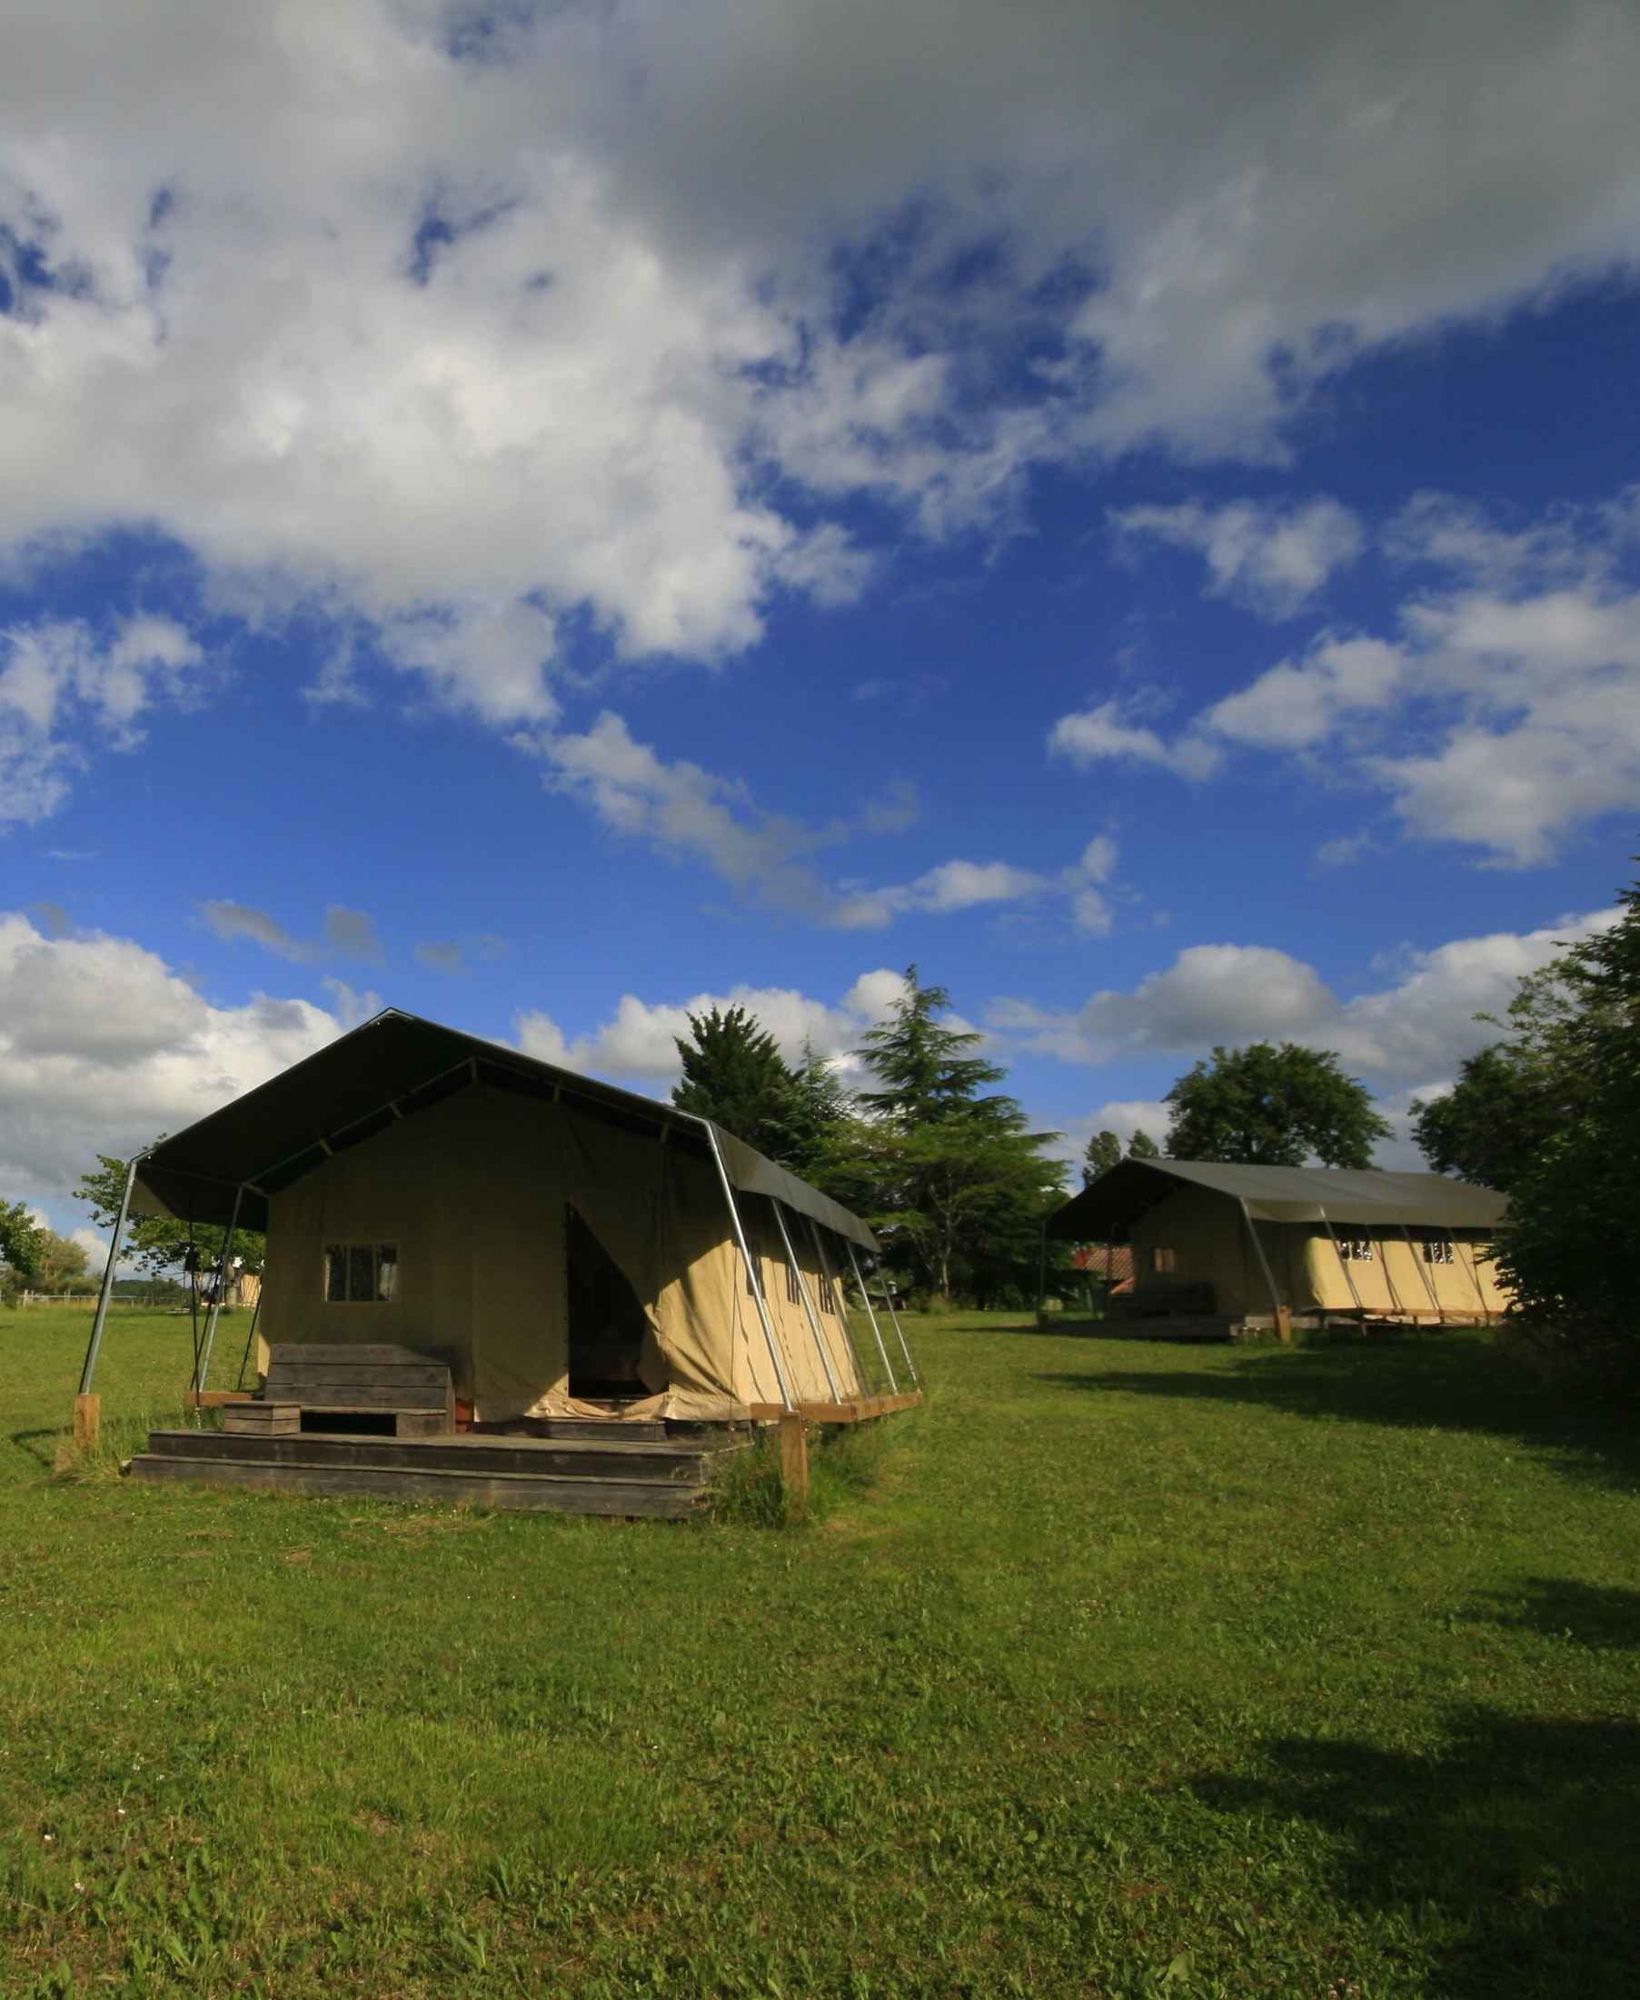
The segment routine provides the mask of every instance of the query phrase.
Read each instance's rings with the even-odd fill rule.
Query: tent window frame
[[[1423,1260],[1427,1265],[1447,1267],[1454,1266],[1457,1261],[1455,1244],[1449,1239],[1440,1239],[1425,1237],[1421,1245]]]
[[[320,1276],[325,1305],[391,1305],[397,1297],[400,1264],[397,1242],[375,1240],[368,1242],[326,1242]]]
[[[1340,1259],[1347,1263],[1370,1263],[1376,1261],[1376,1247],[1372,1236],[1340,1236],[1336,1239]]]
[[[1151,1276],[1176,1276],[1178,1272],[1178,1253],[1175,1247],[1168,1245],[1152,1245],[1149,1258]]]

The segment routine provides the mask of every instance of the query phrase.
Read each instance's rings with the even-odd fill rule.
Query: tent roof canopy
[[[138,1163],[138,1205],[189,1221],[227,1226],[238,1188],[244,1188],[238,1219],[246,1229],[266,1228],[268,1197],[293,1184],[329,1156],[474,1083],[559,1101],[708,1158],[714,1133],[730,1183],[739,1191],[772,1197],[869,1250],[878,1247],[870,1229],[851,1212],[733,1135],[685,1111],[398,1010],[389,1008],[315,1053],[153,1147]]]
[[[1187,1183],[1245,1202],[1250,1216],[1262,1221],[1492,1230],[1504,1219],[1507,1199],[1495,1191],[1432,1173],[1256,1165],[1162,1159],[1128,1159],[1117,1163],[1048,1218],[1047,1234],[1060,1240],[1099,1241],[1122,1236],[1146,1211]]]

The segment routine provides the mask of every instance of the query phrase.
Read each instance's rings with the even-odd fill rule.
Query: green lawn
[[[1634,1858],[1640,1779],[1640,1451],[1620,1414],[1555,1404],[1467,1336],[1376,1348],[1178,1349],[1040,1335],[996,1317],[914,1325],[931,1400],[878,1434],[873,1483],[803,1530],[450,1514],[162,1488],[54,1477],[86,1316],[39,1310],[0,1321],[0,1993],[319,1996],[1063,1994],[1630,1999],[1640,1981]],[[109,1329],[104,1416],[174,1405],[187,1364],[187,1321],[128,1316]]]

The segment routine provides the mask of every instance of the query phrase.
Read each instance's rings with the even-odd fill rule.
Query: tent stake
[[[92,1394],[92,1381],[106,1322],[121,1239],[126,1225],[139,1163],[145,1154],[137,1154],[128,1164],[78,1389],[75,1422],[76,1436],[94,1443],[99,1425],[100,1403]]]
[[[811,1302],[806,1279],[798,1263],[785,1218],[783,1205],[777,1198],[771,1197],[771,1202],[790,1269],[794,1275],[802,1304],[821,1359],[823,1370],[833,1402],[841,1401],[839,1387],[824,1340],[818,1317]]]
[[[219,1258],[211,1307],[197,1361],[193,1388],[196,1395],[203,1391],[208,1373],[217,1324],[228,1279],[228,1266],[244,1189],[242,1183],[237,1188]]]
[[[780,1392],[782,1406],[789,1411],[793,1408],[793,1397],[780,1357],[759,1274],[753,1259],[717,1137],[716,1129],[710,1120],[702,1118],[700,1122],[706,1133],[728,1207],[738,1246],[740,1250]]]
[[[888,1383],[890,1393],[897,1393],[897,1387],[882,1337],[879,1323],[873,1308],[853,1243],[848,1241],[847,1246],[851,1266],[873,1331]]]

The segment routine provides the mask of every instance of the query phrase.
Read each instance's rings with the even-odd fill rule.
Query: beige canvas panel
[[[362,1145],[337,1155],[270,1201],[267,1270],[260,1331],[268,1343],[311,1341],[324,1343],[383,1342],[448,1350],[452,1356],[458,1395],[473,1395],[473,1257],[466,1215],[449,1198],[449,1162],[452,1154],[466,1161],[479,1115],[465,1092],[414,1119],[397,1123]],[[328,1244],[392,1243],[399,1253],[397,1291],[392,1302],[327,1302],[324,1253]]]
[[[1215,1311],[1231,1314],[1269,1310],[1267,1289],[1246,1232],[1239,1204],[1207,1189],[1182,1184],[1135,1223],[1132,1233],[1136,1263],[1136,1289],[1141,1292],[1154,1275],[1152,1252],[1161,1247],[1175,1252],[1174,1280],[1212,1285]],[[1266,1228],[1259,1239],[1269,1248],[1275,1232]]]
[[[1447,1265],[1424,1262],[1417,1230],[1411,1250],[1398,1230],[1371,1230],[1359,1225],[1334,1226],[1339,1240],[1366,1235],[1372,1238],[1375,1257],[1367,1263],[1351,1261],[1345,1270],[1325,1229],[1306,1229],[1306,1259],[1313,1305],[1328,1310],[1349,1310],[1356,1304],[1348,1282],[1353,1278],[1363,1307],[1370,1312],[1429,1313],[1432,1309],[1425,1276],[1434,1290],[1438,1308],[1460,1316],[1506,1311],[1511,1298],[1493,1262],[1488,1238],[1454,1231],[1454,1262]]]

